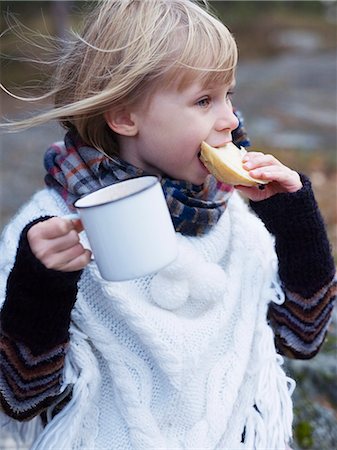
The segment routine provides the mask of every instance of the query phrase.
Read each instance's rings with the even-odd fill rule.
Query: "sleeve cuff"
[[[282,281],[288,290],[298,293],[307,298],[322,287],[332,280],[335,272],[335,267],[324,222],[313,193],[310,181],[305,175],[300,175],[303,186],[300,190],[294,193],[281,193],[260,202],[250,202],[251,207],[264,223],[269,232],[275,236],[275,246],[279,261],[279,274]]]
[[[7,281],[6,298],[1,314],[1,327],[9,336],[29,346],[33,354],[40,354],[55,346],[67,341],[71,310],[75,302],[77,293],[77,284],[81,275],[82,271],[70,272],[62,272],[46,268],[32,253],[27,238],[27,232],[35,224],[40,221],[46,220],[50,217],[42,217],[28,224],[23,230],[20,238],[15,262]]]
[[[250,205],[253,210],[261,219],[267,228],[272,234],[277,235],[283,234],[289,237],[289,233],[292,235],[297,233],[309,216],[317,214],[318,208],[312,189],[310,180],[306,176],[301,174],[301,180],[303,185],[301,189],[294,193],[279,193],[265,200],[255,202],[250,200]]]

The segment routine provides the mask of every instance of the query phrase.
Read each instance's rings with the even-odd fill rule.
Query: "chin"
[[[188,181],[196,185],[201,185],[205,182],[208,175],[209,175],[208,172],[205,176],[205,174],[197,176],[189,177],[191,178],[187,179],[185,180]]]
[[[200,163],[198,168],[196,169],[198,170],[186,170],[184,174],[182,171],[182,173],[171,174],[170,177],[176,180],[179,180],[191,183],[195,185],[203,185],[206,180],[206,179],[209,175],[209,173],[205,166]]]
[[[202,166],[202,171],[195,175],[193,183],[197,185],[201,185],[201,184],[205,183],[206,179],[209,175],[209,171],[207,170],[205,166]]]

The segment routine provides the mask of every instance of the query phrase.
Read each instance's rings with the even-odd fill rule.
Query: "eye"
[[[206,96],[208,97],[204,97],[199,100],[198,100],[196,104],[202,108],[207,108],[210,104],[211,102],[210,97]]]
[[[231,101],[234,95],[234,91],[233,90],[229,90],[226,95],[226,99]]]

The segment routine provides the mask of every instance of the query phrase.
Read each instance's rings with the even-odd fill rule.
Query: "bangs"
[[[182,90],[192,82],[196,80],[200,83],[201,87],[224,85],[223,86],[231,85],[234,82],[236,65],[228,67],[228,65],[224,63],[224,67],[220,65],[215,66],[212,62],[208,65],[204,63],[204,67],[200,66],[200,65],[192,67],[181,66],[173,70],[168,81],[173,83],[177,86],[178,90]]]
[[[238,57],[238,53],[236,43],[232,35],[224,25],[212,16],[208,16],[208,21],[203,21],[199,20],[195,22],[191,20],[187,26],[182,26],[179,31],[175,29],[175,34],[171,41],[175,47],[176,58],[169,70],[164,77],[167,83],[177,85],[179,90],[184,88],[187,84],[196,79],[203,85],[230,85],[234,80]]]
[[[170,28],[164,32],[162,25],[157,21],[154,34],[149,41],[156,49],[156,53],[159,58],[149,58],[146,65],[147,73],[141,77],[141,81],[133,90],[127,101],[134,103],[144,100],[144,93],[150,96],[158,89],[175,87],[178,91],[182,90],[192,82],[196,80],[203,86],[214,85],[231,85],[234,80],[238,56],[237,46],[233,36],[225,25],[216,18],[200,9],[195,10],[192,1],[189,5],[191,9],[186,11],[178,17],[173,14],[170,18]],[[183,2],[178,4],[179,9],[184,7]],[[152,70],[148,69],[153,66]]]

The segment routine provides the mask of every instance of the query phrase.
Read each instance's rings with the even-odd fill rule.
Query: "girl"
[[[1,243],[1,375],[0,386],[4,425],[9,429],[18,428],[34,449],[278,449],[285,449],[291,439],[292,406],[290,396],[295,383],[282,372],[282,355],[307,359],[317,354],[326,334],[336,293],[335,270],[324,225],[307,178],[284,166],[272,156],[256,152],[248,153],[243,163],[252,176],[270,181],[265,189],[238,187],[250,200],[250,206],[229,186],[216,182],[198,159],[202,140],[216,147],[232,140],[241,145],[246,140],[231,104],[237,60],[236,44],[225,26],[191,0],[112,0],[100,3],[88,19],[83,35],[77,37],[63,56],[55,76],[55,109],[34,119],[21,122],[20,127],[58,118],[67,130],[64,142],[54,144],[45,155],[47,189],[37,193],[7,226]],[[105,282],[78,239],[82,223],[59,217],[70,212],[74,199],[101,187],[143,174],[159,174],[177,235],[179,250],[177,260],[160,272],[128,282]]]

